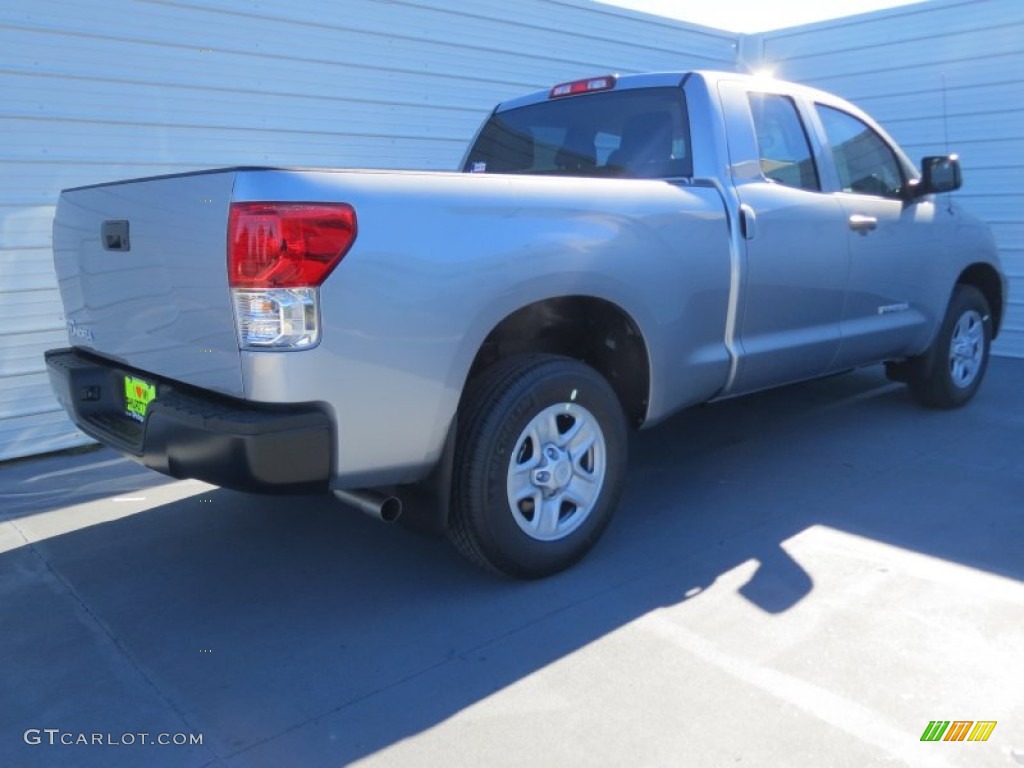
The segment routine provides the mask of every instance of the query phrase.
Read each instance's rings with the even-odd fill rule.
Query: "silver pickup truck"
[[[852,104],[809,87],[730,73],[694,72],[583,79],[498,105],[480,129],[458,173],[232,168],[69,189],[61,194],[54,225],[54,257],[72,347],[46,353],[52,387],[80,429],[159,472],[244,490],[277,493],[328,492],[375,516],[446,534],[471,561],[515,577],[541,577],[573,564],[593,546],[609,523],[625,479],[628,428],[649,426],[688,406],[879,363],[923,405],[946,408],[963,405],[980,385],[1005,302],[1005,283],[991,233],[946,195],[962,183],[957,157],[925,157],[918,171],[882,128]]]

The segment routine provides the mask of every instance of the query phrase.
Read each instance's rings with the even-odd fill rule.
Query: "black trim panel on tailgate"
[[[128,455],[148,467],[177,478],[194,478],[232,489],[287,493],[327,491],[332,463],[333,425],[325,407],[313,403],[278,406],[254,404],[201,390],[196,390],[72,349],[48,350],[46,360],[53,391],[78,427],[95,439]],[[127,373],[157,383],[157,398],[149,404],[145,422],[136,422],[124,415],[123,378]]]

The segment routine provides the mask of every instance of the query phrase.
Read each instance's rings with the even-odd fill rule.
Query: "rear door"
[[[63,191],[55,218],[53,236],[54,258],[71,344],[141,371],[236,396],[243,395],[240,359],[229,290],[226,260],[227,226],[234,172],[220,171],[148,179]]]
[[[840,327],[849,263],[846,221],[842,206],[834,196],[823,192],[819,168],[821,148],[806,128],[807,107],[781,89],[751,87],[749,82],[726,81],[719,84],[726,121],[732,180],[741,205],[744,244],[736,337],[741,356],[730,393],[746,392],[822,374],[832,363],[840,347]]]

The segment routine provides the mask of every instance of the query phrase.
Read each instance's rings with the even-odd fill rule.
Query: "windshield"
[[[683,91],[675,86],[607,92],[557,99],[494,114],[485,125],[468,157],[463,171],[473,173],[502,173],[583,176],[618,176],[645,178],[692,176],[688,122]]]

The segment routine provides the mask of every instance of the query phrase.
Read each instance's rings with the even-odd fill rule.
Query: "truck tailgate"
[[[142,371],[235,396],[244,396],[239,352],[228,283],[226,259],[227,224],[235,171],[225,170],[146,179],[63,191],[54,220],[53,243],[55,265],[72,344]]]

